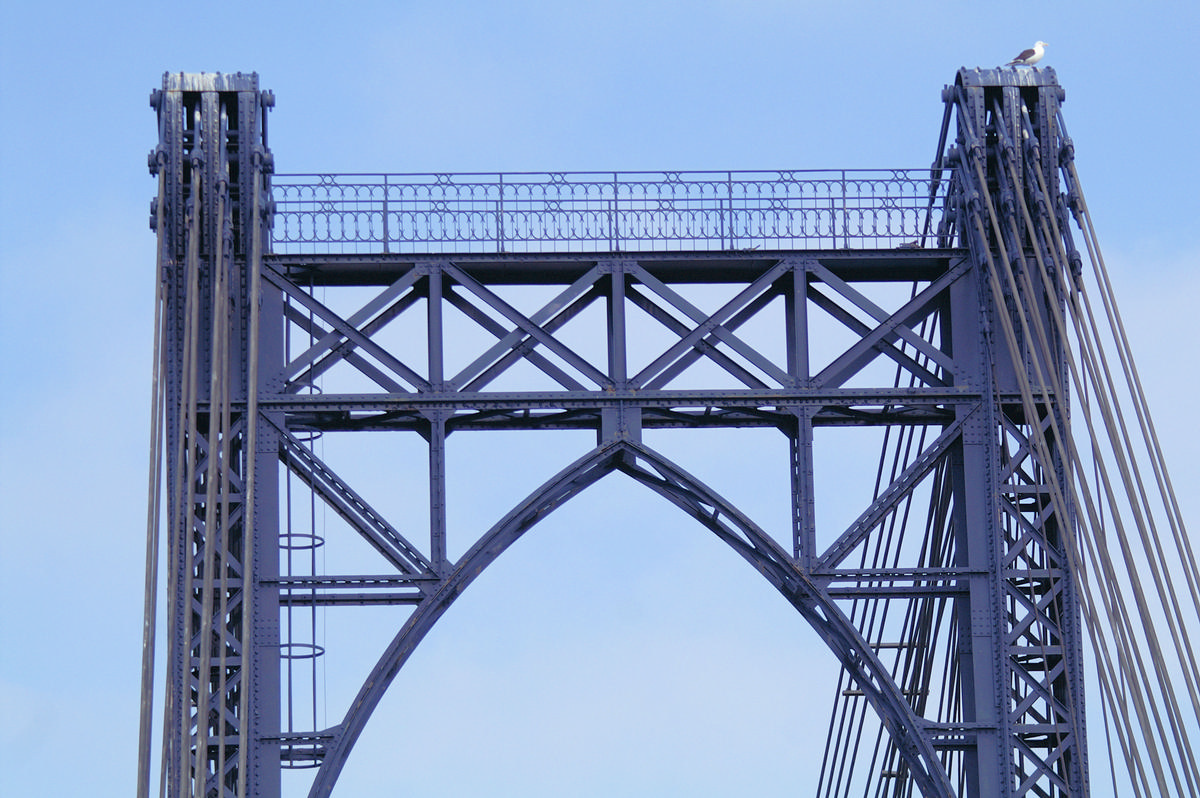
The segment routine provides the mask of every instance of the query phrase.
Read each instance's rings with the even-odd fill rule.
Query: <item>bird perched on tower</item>
[[[1015,58],[1005,66],[1020,66],[1018,65],[1030,66],[1036,63],[1042,59],[1045,53],[1044,48],[1048,46],[1047,42],[1037,41],[1033,48],[1024,50]]]

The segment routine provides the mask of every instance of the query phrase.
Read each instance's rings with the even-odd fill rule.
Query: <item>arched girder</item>
[[[723,497],[655,450],[633,441],[610,441],[597,447],[543,484],[482,536],[420,604],[383,653],[362,686],[341,724],[331,730],[334,735],[310,791],[310,798],[329,797],[352,748],[395,676],[428,632],[472,581],[539,520],[608,474],[618,470],[663,496],[717,535],[759,571],[810,624],[854,679],[894,740],[922,796],[949,798],[955,793],[928,737],[920,732],[923,720],[912,711],[899,687],[852,623],[774,540]]]

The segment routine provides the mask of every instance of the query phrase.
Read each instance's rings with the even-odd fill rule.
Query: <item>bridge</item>
[[[1088,732],[1102,729],[1124,766],[1113,787],[1134,795],[1197,795],[1200,779],[1191,744],[1200,716],[1200,676],[1189,643],[1200,619],[1199,576],[1085,202],[1053,69],[961,70],[946,89],[934,164],[920,169],[733,172],[446,174],[278,173],[266,136],[271,97],[251,74],[168,74],[152,96],[160,137],[148,163],[159,184],[150,222],[158,237],[153,458],[149,507],[139,796],[149,796],[155,768],[164,796],[281,796],[302,770],[308,796],[329,796],[375,709],[423,638],[490,564],[556,509],[609,475],[648,488],[678,510],[680,522],[715,534],[810,625],[840,668],[819,782],[796,784],[798,795],[1089,796]],[[484,529],[459,529],[449,521],[447,438],[494,430],[572,432],[587,445],[546,451],[549,479]],[[775,436],[790,495],[783,525],[758,520],[657,445],[662,431],[763,430]],[[318,724],[316,684],[328,652],[315,635],[317,614],[382,605],[402,614],[353,698]],[[824,460],[816,443],[867,430],[873,435],[872,489],[850,523],[830,528],[818,511]],[[385,447],[398,438],[420,444],[426,477],[391,515],[353,479],[356,446]],[[318,511],[336,523],[317,529]]]

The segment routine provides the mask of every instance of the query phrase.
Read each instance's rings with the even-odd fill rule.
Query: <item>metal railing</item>
[[[274,223],[273,246],[276,253],[440,253],[642,251],[869,248],[891,248],[919,240],[938,229],[949,173],[933,179],[928,170],[878,170],[409,174],[281,174],[273,176]]]

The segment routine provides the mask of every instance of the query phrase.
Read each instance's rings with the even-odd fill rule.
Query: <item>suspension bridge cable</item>
[[[1016,221],[1011,212],[1014,206],[1020,209],[1026,232],[1038,245],[1031,247],[1043,285],[1056,287],[1055,296],[1064,297],[1071,294],[1057,283],[1062,270],[1059,266],[1070,262],[1057,235],[1049,236],[1046,227],[1047,207],[1042,173],[1038,166],[1041,162],[1036,145],[1028,142],[1036,142],[1026,109],[1023,105],[1021,134],[1027,143],[1022,152],[1031,159],[1029,165],[1016,159],[1016,147],[1005,126],[996,124],[997,133],[1003,146],[999,149],[1003,166],[999,176],[1008,178],[1009,182],[1003,189],[1002,204],[1008,215],[1006,230],[1012,248],[1023,267],[1019,271],[1022,292],[1015,288],[1012,269],[1006,270],[1015,297],[1030,298],[1038,296],[1032,286],[1021,243],[1015,241]],[[1040,225],[1035,227],[1024,190],[1020,190],[1020,170],[1025,166],[1036,177],[1037,187],[1035,199],[1043,213],[1039,214]],[[1055,362],[1049,342],[1041,324],[1041,316],[1026,308],[1025,313],[1033,318],[1043,359],[1048,363]],[[1049,322],[1057,328],[1059,336],[1056,340],[1066,341],[1066,324],[1058,301],[1047,302]],[[1085,415],[1087,411],[1087,384],[1082,385],[1069,348],[1065,346],[1063,353],[1070,366],[1075,387],[1083,393]],[[1057,394],[1065,396],[1058,372],[1053,369],[1048,369]],[[1048,275],[1043,253],[1044,247],[1055,266],[1053,279]],[[1075,702],[1070,696],[1071,686],[1068,681],[1066,707],[1073,718]],[[1003,118],[998,98],[993,105],[994,118]],[[1084,366],[1084,374],[1091,374],[1095,369]],[[1039,241],[1036,234],[1040,228],[1042,235]],[[1047,248],[1046,241],[1054,242]],[[1080,325],[1075,317],[1075,327]]]
[[[251,224],[251,246],[247,261],[250,280],[246,394],[247,398],[245,463],[246,467],[243,508],[242,604],[243,629],[238,718],[238,777],[236,792],[237,798],[247,798],[247,780],[250,718],[248,712],[249,695],[253,686],[254,640],[251,631],[254,627],[255,528],[258,415],[258,390],[260,355],[260,321],[262,294],[262,210],[261,203],[263,163],[262,152],[254,152],[254,160]]]
[[[1155,691],[1135,640],[1137,636],[1131,625],[1114,567],[1105,542],[1103,527],[1096,516],[1097,507],[1086,482],[1070,481],[1069,490],[1077,503],[1084,506],[1092,523],[1095,540],[1089,535],[1084,535],[1084,543],[1093,562],[1100,570],[1102,585],[1098,592],[1112,625],[1111,630],[1117,645],[1120,672],[1134,679],[1120,678],[1119,683],[1126,686],[1120,695],[1128,695],[1134,699],[1134,710],[1140,719],[1141,739],[1148,749],[1161,793],[1167,795],[1155,735],[1162,730],[1159,702],[1164,705],[1175,753],[1166,759],[1179,794],[1186,794],[1179,782],[1180,774],[1176,764],[1181,765],[1190,790],[1195,791],[1196,768],[1178,704],[1168,683],[1162,653],[1144,591],[1137,574],[1137,568],[1103,458],[1097,457],[1096,470],[1102,483],[1100,490],[1107,495],[1119,544],[1146,642],[1152,647],[1155,680],[1158,684],[1158,701],[1153,698]],[[1080,331],[1080,318],[1085,313],[1078,311],[1071,314],[1085,362],[1083,373],[1088,379],[1081,377],[1079,367],[1069,349],[1065,349],[1065,359],[1076,388],[1094,382],[1099,411],[1114,449],[1122,479],[1151,569],[1160,602],[1166,613],[1175,649],[1183,668],[1189,691],[1194,697],[1193,680],[1188,671],[1194,660],[1182,616],[1175,618],[1171,608],[1178,607],[1163,548],[1155,530],[1143,484],[1135,465],[1129,465],[1127,447],[1130,436],[1119,412],[1108,404],[1106,394],[1115,394],[1113,379],[1106,374],[1105,382],[1097,382],[1095,375],[1106,370],[1106,361],[1092,349],[1093,339],[1087,330]],[[970,214],[977,229],[974,236],[978,249],[986,253],[995,302],[1003,308],[1004,293],[997,279],[997,269],[1004,274],[1012,296],[1021,304],[1030,302],[1036,296],[1031,287],[1027,268],[1020,269],[1024,292],[1018,288],[1012,266],[1024,263],[1023,254],[1017,250],[1015,259],[1010,259],[1005,250],[1005,237],[1000,229],[995,205],[990,197],[979,159],[974,158],[971,171],[978,184],[974,185],[975,211]],[[1086,585],[1081,597],[1084,618],[1093,640],[1093,645],[1102,659],[1099,674],[1109,702],[1118,710],[1111,660],[1105,641],[1107,637],[1090,610],[1090,589]],[[1049,254],[1056,265],[1054,281],[1047,275],[1045,262],[1041,258],[1041,247],[1034,247],[1034,253],[1043,282],[1047,287],[1058,286],[1063,272],[1070,274],[1070,257],[1063,247],[1064,236],[1055,228],[1053,235],[1047,235],[1045,219],[1049,216],[1051,226],[1056,222],[1053,216],[1044,212],[1039,214],[1043,245],[1048,240],[1055,243]],[[1025,341],[1031,341],[1030,326],[1034,326],[1045,363],[1052,362],[1039,316],[1032,307],[1022,306],[1016,315],[1022,326]],[[1132,732],[1118,723],[1116,730],[1126,754],[1135,791],[1140,773],[1144,783],[1141,759],[1130,755],[1137,747],[1134,739],[1126,739],[1126,732]],[[980,198],[987,208],[1003,267],[998,267],[991,257],[987,237],[983,229],[979,204]],[[1073,463],[1072,472],[1078,474],[1083,461],[1071,439],[1062,435],[1053,414],[1048,418],[1056,439],[1064,444]],[[1023,402],[1031,419],[1037,418],[1028,371],[1018,369]],[[1022,359],[1010,318],[1001,313],[1002,325],[1015,362],[1020,365]],[[1100,260],[1089,218],[1080,220],[1094,263]],[[1045,458],[1051,451],[1043,429],[1035,423],[1031,428],[1037,445]],[[981,152],[982,148],[965,120],[959,123],[968,141],[967,153]],[[1160,475],[1158,484],[1168,486],[1163,491],[1168,513],[1179,507],[1167,480]],[[1022,191],[1015,194],[1031,235],[1039,230],[1029,219],[1029,210]],[[1046,394],[1047,375],[1042,374],[1041,363],[1035,358],[1031,365],[1036,372],[1044,403],[1048,398]],[[1172,524],[1185,565],[1195,564],[1185,540],[1180,544],[1177,523]],[[1125,336],[1114,304],[1107,317],[1118,338]],[[1139,408],[1139,418],[1147,438],[1156,438],[1143,416],[1144,408]],[[1081,294],[1077,291],[1067,291],[1060,288],[1057,295],[1072,298],[1072,309]],[[1090,417],[1092,410],[1086,410],[1084,418],[1093,439],[1098,439]],[[1050,474],[1057,499],[1063,495],[1055,474]],[[1147,699],[1151,713],[1159,720],[1152,726],[1147,723],[1146,710]],[[1052,371],[1049,378],[1060,395],[1066,395]],[[1072,535],[1064,537],[1070,554],[1075,554]],[[1126,365],[1127,380],[1136,381],[1136,371]],[[1065,331],[1066,321],[1058,314],[1053,320]],[[1135,400],[1144,402],[1139,386],[1134,389]],[[1078,567],[1082,582],[1087,580],[1087,568]],[[1041,181],[1040,170],[1031,167],[1031,171]],[[1045,198],[1044,184],[1040,184],[1040,195]],[[1024,129],[1027,138],[1031,131],[1027,125]],[[1159,452],[1152,455],[1160,463]],[[1056,303],[1050,303],[1054,311],[1058,310]],[[1080,390],[1086,398],[1088,391]],[[1130,648],[1135,656],[1130,659]],[[1156,441],[1149,444],[1154,449]],[[1156,475],[1161,469],[1156,465]]]
[[[982,166],[977,163],[979,183],[1000,254],[999,260],[988,259],[994,301],[1003,308],[1006,295],[1000,281],[1000,274],[1005,277],[1010,292],[1020,302],[1021,295],[1016,286],[995,207],[981,172]],[[1038,418],[1038,405],[1033,396],[1033,384],[1028,375],[1018,368],[1017,376],[1027,416],[1031,419]],[[1021,363],[1023,350],[1020,345],[1011,319],[1005,314],[999,314],[1015,364]],[[1030,364],[1036,372],[1037,384],[1043,407],[1052,407],[1048,385],[1054,379],[1044,374],[1040,360],[1033,358]],[[1016,315],[1021,325],[1022,340],[1033,340],[1030,327],[1041,325],[1039,316],[1030,313],[1028,308],[1022,307]],[[1150,728],[1144,714],[1148,706],[1157,724],[1162,725],[1158,704],[1144,701],[1140,685],[1135,695],[1139,716],[1143,718],[1143,728]],[[1053,462],[1052,448],[1039,424],[1032,423],[1031,428],[1045,462]],[[1169,794],[1157,745],[1151,745],[1152,760],[1162,795]],[[1054,414],[1050,413],[1047,417],[1054,432],[1054,439],[1065,442],[1069,450],[1073,447],[1072,439],[1060,429]],[[1050,482],[1057,494],[1058,506],[1066,506],[1063,489],[1051,470]],[[1133,649],[1139,672],[1145,673],[1146,669],[1139,650]],[[1129,614],[1123,610],[1119,613],[1108,612],[1109,620],[1123,621]],[[1172,761],[1168,759],[1167,763],[1177,787],[1181,787]],[[1117,524],[1118,540],[1125,540],[1123,525]],[[1107,561],[1106,575],[1116,575],[1110,561]],[[1095,508],[1089,493],[1084,499],[1087,507]],[[1129,655],[1130,647],[1126,646],[1118,649],[1119,654]],[[1107,548],[1100,547],[1101,556],[1107,559]],[[1135,588],[1135,601],[1141,593]],[[1123,605],[1123,599],[1117,594],[1118,601]],[[1079,460],[1072,451],[1072,459]],[[1044,334],[1038,337],[1044,342]]]
[[[1077,215],[1089,231],[1084,237],[1096,267],[1102,299],[1125,375],[1134,403],[1134,408],[1149,453],[1156,480],[1167,514],[1174,542],[1182,558],[1183,571],[1191,594],[1193,606],[1200,610],[1200,593],[1195,556],[1188,539],[1176,496],[1165,466],[1165,462],[1132,355],[1103,261],[1072,161],[1069,165],[1073,197],[1077,205]],[[1079,290],[1090,316],[1092,310],[1084,287],[1081,283]]]
[[[1200,571],[1186,531],[1182,515],[1153,422],[1116,302],[1113,289],[1078,176],[1073,157],[1066,159],[1065,170],[1078,209],[1077,215],[1093,260],[1102,299],[1116,323],[1114,329],[1118,352],[1127,371],[1127,380],[1133,394],[1135,410],[1142,425],[1152,464],[1161,486],[1177,547],[1180,551],[1193,593],[1197,592],[1197,584],[1200,580]],[[1066,131],[1060,112],[1058,122],[1060,130]],[[1072,149],[1068,146],[1063,148],[1069,155]]]
[[[1101,404],[1115,455],[1118,459],[1129,498],[1134,501],[1132,505],[1147,559],[1155,578],[1155,583],[1194,709],[1200,717],[1195,685],[1195,664],[1185,620],[1170,609],[1180,607],[1161,539],[1154,524],[1154,518],[1136,458],[1128,448],[1131,438],[1119,404],[1109,403],[1107,396],[1117,396],[1116,386],[1108,367],[1103,348],[1098,345],[1099,333],[1083,284],[1079,282],[1077,291],[1070,291],[1065,287],[1060,290],[1073,301],[1082,296],[1093,339],[1081,335],[1085,356],[1094,364],[1098,363],[1105,377],[1106,393],[1098,384],[1096,394]],[[1185,771],[1191,790],[1196,791],[1196,766],[1173,690],[1163,689],[1163,698],[1168,705],[1177,747],[1187,767]],[[1114,305],[1108,308],[1109,329],[1118,330],[1122,326]],[[1055,235],[1050,238],[1059,247],[1065,263],[1067,254],[1061,250],[1062,237]],[[1041,173],[1036,172],[1040,190],[1044,196]],[[1136,567],[1130,565],[1131,578],[1136,579]],[[1095,374],[1095,365],[1084,373]],[[1155,659],[1156,670],[1161,667],[1160,661]],[[1126,373],[1127,380],[1132,379],[1128,367]],[[1123,361],[1131,364],[1133,360],[1122,357]],[[1057,277],[1066,270],[1056,270]],[[1139,417],[1149,418],[1140,411]],[[1056,224],[1052,215],[1049,223]],[[1070,278],[1076,276],[1068,270]]]
[[[155,227],[157,234],[151,390],[151,423],[146,545],[145,588],[139,732],[137,798],[148,798],[150,786],[153,691],[156,641],[159,544],[159,523],[161,511],[161,490],[163,449],[162,432],[165,397],[163,376],[165,352],[162,339],[164,329],[163,322],[165,251],[167,244],[165,220],[165,170],[161,150],[157,155],[158,181],[158,201],[156,206]]]
[[[982,215],[982,208],[985,202],[1003,263],[1008,261],[998,223],[979,159],[974,157],[960,175],[960,179],[969,180],[973,177],[977,182],[962,189],[962,198],[970,224],[964,230],[964,234],[973,244],[972,249],[983,254],[987,267],[987,276],[994,302],[999,309],[1006,307],[1005,296],[999,280],[998,268],[992,254]],[[1015,365],[1022,363],[1021,351],[1012,322],[1007,313],[999,313],[1001,328]],[[1044,462],[1052,462],[1050,447],[1039,424],[1031,421],[1031,442]],[[1028,419],[1038,419],[1037,407],[1032,395],[1032,387],[1028,380],[1017,380],[1023,407]],[[982,146],[968,126],[964,124],[960,127],[966,140],[966,152],[983,152]],[[1062,489],[1051,470],[1049,484],[1056,506],[1066,507]],[[1093,629],[1098,622],[1090,610],[1087,590],[1080,594],[1083,617],[1088,621],[1089,629]],[[1065,535],[1069,555],[1073,549],[1072,535]],[[1028,324],[1023,314],[1017,314],[1024,326]],[[1162,776],[1155,757],[1156,772]],[[1139,702],[1138,709],[1144,712],[1144,705]],[[1055,420],[1052,414],[1049,419],[1052,424]],[[1080,562],[1076,555],[1073,561]]]
[[[209,387],[207,409],[207,457],[204,482],[203,571],[199,604],[201,609],[196,735],[198,797],[208,793],[209,730],[211,719],[212,670],[215,602],[215,571],[225,569],[224,557],[219,556],[222,547],[227,545],[227,520],[219,516],[223,461],[228,431],[223,425],[227,416],[227,375],[228,291],[224,258],[224,215],[227,184],[221,171],[223,159],[217,164],[218,178],[215,188],[217,196],[217,213],[212,225],[215,232],[211,244],[215,265],[210,278],[212,295]],[[217,711],[217,760],[222,760],[224,713]],[[218,767],[216,774],[219,784],[223,775]]]
[[[234,467],[232,445],[236,434],[232,421],[232,377],[230,373],[231,303],[230,283],[234,268],[232,218],[228,184],[229,174],[226,152],[223,148],[219,170],[222,182],[217,223],[219,232],[215,240],[220,249],[216,265],[221,272],[222,286],[217,306],[223,328],[220,355],[222,384],[219,399],[219,428],[221,432],[219,502],[218,508],[220,543],[218,553],[221,559],[216,618],[220,618],[217,693],[220,699],[216,730],[218,742],[216,769],[220,789],[224,790],[228,755],[227,717],[230,711],[228,691],[229,685],[229,577],[234,565],[233,548],[236,542],[233,537],[234,521],[230,512],[230,489]],[[227,140],[227,116],[223,109],[221,141]]]
[[[1194,711],[1200,712],[1197,702],[1195,665],[1186,624],[1180,614],[1170,610],[1181,606],[1170,573],[1170,565],[1166,560],[1165,550],[1150,513],[1149,501],[1132,453],[1124,451],[1122,444],[1113,445],[1120,459],[1127,492],[1130,488],[1130,479],[1136,484],[1137,494],[1134,498],[1144,507],[1145,520],[1138,516],[1138,527],[1147,561],[1150,566],[1177,656],[1181,665],[1181,671]],[[1129,434],[1119,407],[1110,407],[1104,397],[1100,387],[1096,390],[1111,433],[1114,423],[1119,429],[1121,443],[1128,442]],[[1173,691],[1165,690],[1164,697],[1172,710],[1172,727],[1176,734],[1182,734],[1182,718]],[[1196,773],[1195,761],[1185,737],[1176,743],[1190,767],[1190,773]],[[1108,395],[1115,395],[1116,387],[1110,374],[1106,374],[1105,385]],[[1095,366],[1083,369],[1088,375],[1095,372]],[[1083,408],[1085,413],[1090,413],[1089,403],[1085,401]],[[1100,366],[1106,368],[1101,351]],[[1160,661],[1155,659],[1156,667],[1161,667]],[[1131,572],[1136,573],[1136,567],[1130,567]],[[1189,774],[1189,782],[1194,781]]]
[[[198,157],[193,157],[191,167],[191,195],[186,202],[187,236],[183,305],[184,326],[182,340],[179,410],[175,495],[184,499],[172,509],[171,560],[173,564],[169,589],[180,627],[169,643],[168,654],[172,664],[172,678],[191,686],[191,650],[193,639],[192,598],[193,554],[195,527],[194,513],[196,469],[199,450],[196,429],[197,398],[196,393],[199,322],[199,220],[202,183]],[[169,689],[166,712],[174,719],[164,725],[164,761],[173,760],[174,775],[171,793],[177,795],[192,795],[190,775],[190,708],[183,695]]]

